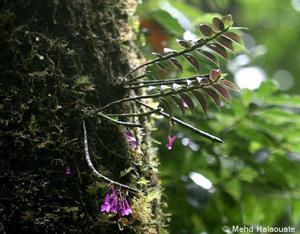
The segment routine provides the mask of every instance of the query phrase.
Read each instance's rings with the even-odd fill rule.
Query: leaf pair
[[[212,37],[217,33],[223,32],[225,30],[232,26],[233,22],[232,17],[231,15],[227,15],[220,19],[218,17],[214,17],[212,20],[212,26],[211,26],[204,24],[200,24],[199,26],[199,30],[203,37],[208,38]]]

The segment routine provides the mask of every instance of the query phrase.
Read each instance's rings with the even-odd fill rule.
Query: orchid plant
[[[175,103],[184,115],[187,108],[193,113],[195,109],[195,103],[198,102],[205,116],[207,115],[207,102],[206,97],[209,97],[219,110],[221,107],[221,96],[229,103],[231,99],[230,90],[239,91],[239,88],[232,82],[226,79],[226,74],[222,73],[220,67],[219,58],[228,59],[228,54],[234,51],[234,44],[243,44],[241,37],[236,31],[244,28],[233,27],[233,21],[231,15],[227,15],[221,18],[213,17],[211,25],[203,24],[199,25],[199,29],[202,37],[195,41],[181,39],[176,41],[182,49],[178,51],[173,49],[165,48],[164,54],[153,53],[155,58],[134,68],[124,76],[120,85],[124,89],[131,90],[130,95],[124,98],[110,102],[98,109],[95,114],[99,117],[110,121],[114,124],[124,126],[124,137],[132,150],[138,149],[138,143],[133,130],[128,129],[142,127],[139,122],[122,121],[131,117],[151,116],[154,114],[163,116],[169,120],[170,126],[166,147],[171,150],[176,139],[176,135],[172,136],[171,132],[174,123],[191,130],[201,136],[220,143],[224,141],[219,138],[197,128],[173,116],[170,101]],[[135,193],[140,191],[135,188],[114,181],[98,172],[94,167],[90,159],[85,122],[83,122],[85,154],[87,163],[93,172],[98,178],[106,181],[115,187],[109,188],[108,192],[105,196],[104,201],[100,209],[101,212],[118,214],[122,216],[126,216],[132,213],[128,200],[127,191]],[[169,64],[174,67],[181,73],[185,67],[181,64],[184,59],[195,69],[196,74],[190,77],[171,79],[147,79],[151,70],[143,74],[142,71],[150,67],[155,67],[163,72]],[[111,107],[127,102],[133,102],[142,107],[149,111],[130,113],[110,113]],[[213,63],[215,67],[206,74],[199,74],[200,66],[197,55]],[[159,100],[160,107],[154,108],[143,101],[149,99]],[[144,93],[138,90],[152,88],[152,92],[146,94],[132,96],[133,93]],[[132,118],[136,121],[140,118]]]

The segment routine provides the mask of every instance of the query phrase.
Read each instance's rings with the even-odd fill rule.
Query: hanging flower
[[[108,212],[106,213],[110,212],[111,208],[110,199],[110,195],[107,193],[105,197],[104,203],[102,204],[101,208],[101,212]]]
[[[128,215],[132,213],[132,210],[128,202],[127,198],[125,198],[124,201],[125,210],[124,211],[124,215]]]
[[[132,210],[127,199],[127,192],[125,198],[121,190],[118,190],[118,191],[113,188],[112,187],[112,192],[111,194],[107,193],[105,197],[104,202],[101,206],[101,212],[106,213],[112,213],[117,214],[117,213],[121,216],[126,216],[132,213]]]
[[[136,139],[130,131],[126,130],[124,134],[125,137],[129,144],[132,149],[136,149],[138,145],[137,142],[137,140]]]
[[[176,135],[174,136],[170,136],[169,134],[168,139],[168,141],[166,145],[167,149],[170,150],[171,150],[175,141],[177,137]]]
[[[127,200],[127,196],[126,198],[122,197],[122,199],[120,201],[119,208],[120,206],[119,213],[122,216],[126,216],[132,213],[132,210],[130,206],[129,205],[128,201]]]
[[[113,188],[112,196],[112,200],[110,210],[112,213],[117,213],[118,211],[118,200],[117,193]]]
[[[73,174],[69,165],[66,165],[64,173],[65,176],[72,176]]]

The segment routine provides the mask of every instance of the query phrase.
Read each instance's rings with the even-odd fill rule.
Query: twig
[[[90,158],[88,147],[87,133],[86,132],[85,121],[83,121],[84,142],[85,159],[86,159],[88,165],[92,171],[94,175],[98,178],[106,181],[110,183],[126,189],[129,191],[131,191],[137,193],[140,191],[136,189],[126,185],[120,183],[110,179],[110,178],[107,177],[98,172],[93,165]]]
[[[203,46],[209,42],[213,40],[220,35],[221,35],[229,29],[231,27],[229,27],[209,38],[205,39],[200,43],[199,42],[188,48],[182,50],[178,52],[168,54],[164,56],[162,56],[152,60],[140,65],[127,73],[124,78],[128,78],[131,74],[144,67],[155,63],[158,62],[163,61],[168,59],[177,57],[187,53],[193,51],[198,48]],[[142,78],[138,76],[129,80],[125,81],[125,83],[131,82],[135,80]]]
[[[143,127],[139,124],[134,123],[130,122],[127,122],[116,120],[112,118],[111,118],[108,116],[101,113],[100,116],[118,125],[122,125],[128,127]]]
[[[215,136],[201,130],[191,125],[186,123],[179,119],[172,116],[171,119],[176,123],[182,126],[191,130],[197,134],[202,136],[215,142],[222,143],[223,143],[223,140]],[[148,109],[153,110],[154,108],[138,100],[136,100],[136,102],[143,106],[147,107]],[[158,111],[158,113],[168,118],[170,118],[170,115],[162,111]]]

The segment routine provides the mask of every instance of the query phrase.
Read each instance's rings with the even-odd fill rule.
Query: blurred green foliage
[[[210,234],[222,233],[222,225],[296,226],[296,233],[300,233],[300,114],[300,98],[299,93],[300,83],[297,77],[299,72],[300,54],[299,40],[300,36],[300,13],[295,6],[297,1],[250,0],[246,1],[222,0],[207,1],[201,0],[150,0],[140,5],[138,12],[142,22],[142,29],[147,42],[143,49],[147,55],[152,50],[158,51],[157,42],[153,43],[153,38],[159,39],[163,33],[162,47],[175,48],[175,39],[182,37],[183,31],[198,35],[197,24],[209,22],[215,14],[233,14],[236,24],[251,29],[243,34],[247,51],[238,50],[237,54],[245,54],[250,61],[240,67],[249,67],[254,66],[262,68],[266,75],[266,80],[256,90],[243,89],[240,94],[235,94],[231,104],[225,102],[221,112],[216,112],[216,108],[212,106],[207,119],[204,119],[199,107],[194,115],[179,116],[184,120],[200,128],[223,138],[226,143],[214,144],[188,131],[175,126],[178,138],[172,151],[168,151],[164,146],[167,138],[168,122],[158,120],[158,129],[153,136],[162,144],[160,148],[161,162],[161,174],[168,204],[167,212],[173,214],[169,229],[171,233],[206,233]],[[201,73],[206,72],[214,65],[202,62]],[[192,69],[185,72],[182,76],[188,76],[193,73]],[[290,87],[282,88],[287,81],[291,83]],[[166,76],[179,76],[171,71]],[[226,70],[226,64],[224,60],[221,67]],[[146,19],[148,23],[145,28],[143,24]],[[285,73],[278,73],[279,69]],[[180,115],[179,111],[175,114]]]

